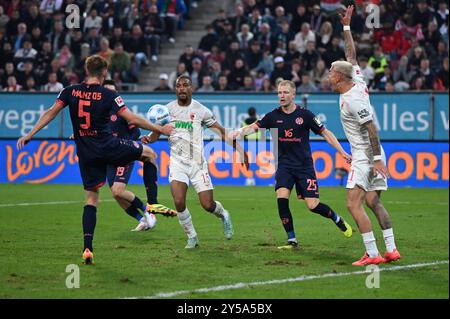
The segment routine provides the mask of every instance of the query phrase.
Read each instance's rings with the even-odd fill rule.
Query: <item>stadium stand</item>
[[[62,86],[78,82],[84,78],[83,62],[91,54],[100,54],[111,63],[111,75],[121,90],[144,91],[172,89],[175,76],[185,73],[191,74],[197,89],[208,92],[228,90],[257,91],[272,91],[279,78],[294,80],[300,93],[331,91],[326,75],[332,61],[344,58],[342,28],[337,14],[345,8],[341,1],[259,0],[218,1],[166,0],[103,1],[81,0],[0,0],[0,89],[4,91],[45,91],[56,92]],[[448,91],[449,44],[448,35],[448,3],[444,1],[427,1],[423,0],[403,2],[388,0],[371,2],[379,6],[380,28],[370,29],[366,26],[368,1],[355,1],[356,7],[351,26],[358,52],[358,61],[371,91],[420,91],[425,90]],[[72,4],[77,4],[82,14],[79,28],[69,29],[65,26],[67,16],[66,7]]]

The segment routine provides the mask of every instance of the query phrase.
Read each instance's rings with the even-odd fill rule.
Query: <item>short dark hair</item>
[[[186,75],[182,74],[184,75],[180,75],[177,79],[176,82],[177,82],[183,79],[187,79],[190,83],[192,86],[192,80],[190,76]]]
[[[111,79],[107,79],[103,81],[103,86],[108,85],[116,86],[115,81]]]
[[[88,57],[85,62],[85,67],[89,75],[94,76],[101,76],[104,70],[108,68],[108,64],[106,60],[102,57],[98,55],[93,55],[89,57]]]

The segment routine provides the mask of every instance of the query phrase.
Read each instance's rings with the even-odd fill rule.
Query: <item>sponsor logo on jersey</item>
[[[363,109],[357,112],[359,117],[362,119],[366,117],[370,116],[370,114],[368,110],[367,109]]]
[[[283,123],[283,120],[277,120],[276,123]]]
[[[135,141],[133,141],[133,145],[137,148],[139,148],[139,143],[138,143]]]
[[[175,124],[175,128],[180,128],[184,129],[193,130],[193,124],[192,122],[180,121],[176,121]]]

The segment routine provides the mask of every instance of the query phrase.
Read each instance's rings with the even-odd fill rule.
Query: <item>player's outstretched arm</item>
[[[256,122],[252,124],[251,124],[234,131],[229,132],[228,137],[229,139],[234,140],[239,138],[243,138],[245,136],[255,133],[259,128]]]
[[[21,150],[24,146],[24,145],[28,143],[35,134],[39,132],[42,128],[48,125],[58,114],[63,108],[64,106],[61,102],[57,101],[49,109],[44,112],[36,124],[30,132],[26,135],[20,138],[17,142],[17,149]]]
[[[385,177],[389,177],[389,173],[387,168],[383,162],[382,161],[381,152],[381,148],[377,130],[373,122],[374,121],[369,121],[363,124],[366,128],[367,129],[371,146],[374,157],[374,161],[373,170],[374,174],[379,173]]]
[[[243,164],[248,170],[249,166],[249,161],[248,156],[244,149],[242,147],[235,139],[236,138],[232,138],[226,134],[224,127],[222,126],[217,122],[210,126],[209,128],[220,135],[222,139],[223,140],[237,150],[240,155],[242,156],[243,160]]]
[[[351,155],[346,152],[345,151],[333,133],[329,130],[325,128],[322,132],[321,134],[327,142],[339,152],[346,161],[347,163],[351,163],[352,159]]]
[[[154,132],[159,133],[166,135],[170,135],[173,129],[173,127],[169,125],[162,126],[150,123],[149,121],[140,116],[135,114],[128,109],[123,110],[119,115],[123,117],[130,125],[134,125],[141,128],[149,130]]]
[[[156,142],[159,138],[161,134],[159,133],[152,132],[147,135],[142,136],[141,141],[143,144],[147,144]]]
[[[351,17],[355,6],[351,5],[347,7],[345,15],[339,14],[341,22],[344,27],[344,32],[343,30],[345,45],[345,52],[346,60],[352,64],[353,65],[357,65],[356,52],[356,51],[352,35],[350,29],[350,27]]]

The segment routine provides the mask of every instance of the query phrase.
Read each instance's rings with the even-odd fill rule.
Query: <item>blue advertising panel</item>
[[[448,95],[442,94],[436,94],[434,98],[435,98],[434,121],[434,139],[439,140],[449,140],[449,99]]]
[[[32,141],[21,151],[16,150],[16,140],[0,140],[0,183],[81,183],[77,162],[75,146],[72,141],[50,140]],[[387,165],[391,175],[388,186],[395,187],[449,187],[449,145],[445,142],[383,142],[387,158]],[[217,141],[205,142],[205,152],[209,165],[209,171],[214,185],[245,185],[251,178],[257,186],[266,186],[273,185],[275,168],[274,155],[270,142],[246,142],[245,147],[249,154],[251,164],[248,171],[239,163],[232,163],[233,151],[229,146]],[[349,171],[349,166],[335,150],[324,141],[313,141],[311,143],[318,181],[320,186],[337,186],[346,182],[336,175],[336,168],[343,168]],[[151,145],[157,154],[159,180],[159,184],[167,184],[169,171],[169,146],[167,141],[159,141]],[[139,161],[129,183],[142,184],[142,165]],[[348,143],[343,143],[343,147],[348,151],[349,147]]]
[[[448,94],[436,94],[434,118],[430,115],[431,105],[431,95],[427,93],[390,94],[372,93],[370,99],[376,115],[376,122],[383,140],[430,140],[434,134],[434,138],[440,140],[448,140]],[[0,138],[14,138],[27,133],[31,129],[45,109],[52,105],[57,94],[5,94],[0,94]],[[219,122],[226,128],[239,128],[247,116],[247,109],[252,106],[256,108],[259,118],[277,106],[277,94],[214,94],[196,93],[195,98],[212,110]],[[311,94],[307,96],[297,96],[297,103],[302,104],[307,97],[307,107],[340,139],[345,139],[339,115],[338,94]],[[144,116],[150,106],[157,103],[164,104],[176,98],[174,93],[124,93],[122,96],[129,109]],[[62,115],[53,121],[49,126],[38,133],[37,137],[46,138],[66,138],[73,134],[67,109]],[[213,133],[208,131],[205,137],[209,138]],[[433,131],[433,118],[435,126]]]

